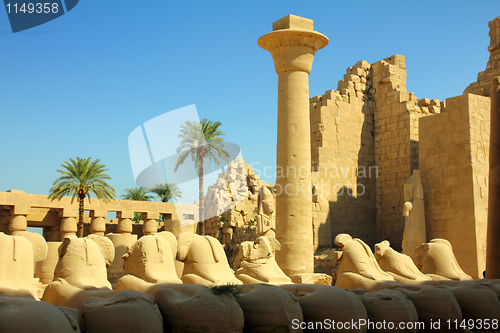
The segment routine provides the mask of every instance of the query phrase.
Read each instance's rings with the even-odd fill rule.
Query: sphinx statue
[[[34,278],[34,263],[45,259],[47,255],[47,245],[43,237],[37,234],[26,232],[22,232],[12,236],[0,232],[0,293],[34,296],[36,286]]]
[[[177,260],[184,262],[183,270],[181,279],[184,284],[200,284],[208,286],[227,284],[242,284],[242,282],[236,278],[233,271],[229,266],[224,250],[220,242],[216,239],[210,236],[202,236],[187,232],[183,232],[178,237],[178,243]]]
[[[123,255],[124,263],[123,267],[124,271],[124,275],[118,281],[114,290],[123,290],[123,289],[140,291],[145,293],[151,288],[153,284],[164,283],[183,283],[177,276],[175,265],[175,257],[177,253],[177,241],[175,235],[165,230],[164,232],[143,236],[130,246],[127,252]]]
[[[411,258],[407,255],[399,253],[390,247],[390,243],[387,240],[375,245],[375,257],[381,269],[392,276],[393,276],[396,281],[408,284],[416,284],[431,280],[432,279],[421,272],[418,269]]]
[[[82,300],[85,298],[95,296],[107,297],[115,294],[110,283],[107,279],[107,272],[106,267],[110,265],[114,258],[114,247],[112,241],[108,238],[95,235],[90,235],[84,238],[78,238],[74,235],[66,237],[59,247],[58,252],[59,258],[54,273],[54,281],[47,286],[42,297],[42,300],[58,306],[77,308],[82,314]]]
[[[370,248],[361,239],[353,238],[347,234],[338,234],[333,242],[343,250],[333,252],[333,259],[339,263],[336,283],[335,286],[347,289],[351,289],[362,288],[369,291],[379,282],[388,281],[394,281],[394,277],[382,270],[379,266]]]
[[[275,237],[275,199],[273,195],[269,189],[264,185],[259,192],[258,205],[258,214],[256,218],[258,229],[258,236],[266,236]]]
[[[415,248],[426,242],[426,231],[424,205],[424,195],[419,170],[413,170],[413,174],[404,185],[404,193],[405,203],[403,209],[403,214],[405,218],[405,226],[403,235],[402,252],[414,260],[415,254]]]
[[[279,241],[273,237],[266,236],[262,236],[253,241],[248,241],[242,242],[239,246],[239,251],[234,264],[235,270],[237,268],[236,277],[245,284],[261,283],[276,284],[280,284],[291,283],[291,279],[283,273],[275,261],[274,252],[279,251],[281,248]]]
[[[436,238],[430,241],[431,242],[421,244],[416,250],[415,261],[416,259],[417,264],[421,266],[421,271],[432,278],[432,280],[458,280],[462,281],[467,280],[472,280],[472,277],[468,275],[461,269],[453,252],[451,244],[448,240]]]

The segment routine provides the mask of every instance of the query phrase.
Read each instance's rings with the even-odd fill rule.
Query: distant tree
[[[206,158],[218,165],[220,157],[227,162],[230,155],[224,148],[223,141],[224,132],[219,129],[222,124],[218,121],[214,123],[211,120],[203,119],[199,123],[192,121],[187,121],[181,127],[179,136],[182,140],[176,152],[180,154],[176,161],[175,172],[178,168],[183,163],[189,155],[195,163],[195,167],[198,173],[199,183],[199,233],[204,236],[204,198],[203,163]]]
[[[143,187],[134,187],[136,188],[125,189],[125,194],[121,196],[124,200],[145,201],[151,201],[152,197],[148,195],[149,191],[147,188]]]
[[[123,200],[145,201],[151,201],[152,197],[148,195],[149,191],[147,188],[143,187],[134,187],[136,188],[125,189],[125,194],[121,196]],[[141,213],[134,213],[134,217],[133,220],[135,221],[139,221],[143,218]]]
[[[164,184],[157,184],[152,187],[149,191],[151,193],[156,194],[155,200],[161,199],[159,200],[162,202],[168,202],[171,200],[177,201],[177,199],[182,199],[182,192],[178,187],[176,184],[170,183],[166,183]]]
[[[156,184],[150,189],[150,193],[156,194],[155,200],[160,199],[161,202],[168,202],[172,200],[182,199],[182,193],[176,184],[170,183],[166,183],[162,184]],[[165,214],[160,214],[159,222],[163,222],[167,219]]]
[[[54,181],[53,186],[49,192],[48,198],[52,200],[60,199],[65,196],[72,196],[71,203],[77,198],[79,202],[79,219],[77,233],[77,237],[83,237],[84,217],[84,200],[87,196],[90,203],[90,193],[94,194],[96,198],[101,199],[107,202],[114,199],[115,195],[115,189],[105,181],[112,179],[107,173],[104,165],[97,159],[92,161],[91,157],[84,159],[77,157],[76,160],[69,158],[70,162],[65,161],[61,166],[64,170],[56,170],[62,175]]]

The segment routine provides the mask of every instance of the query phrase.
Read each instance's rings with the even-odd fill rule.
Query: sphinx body
[[[394,281],[393,277],[382,270],[379,266],[370,248],[362,240],[355,238],[354,240],[349,234],[338,234],[333,242],[343,250],[333,252],[333,259],[339,263],[336,283],[335,286],[348,289],[362,288],[366,290],[372,289],[378,282],[389,281]]]
[[[434,239],[429,242],[422,244],[416,249],[416,260],[422,268],[421,271],[432,278],[432,280],[458,280],[462,281],[467,280],[472,280],[472,277],[466,274],[460,267],[452,249],[451,243],[444,239]]]
[[[384,241],[375,245],[375,257],[382,270],[394,277],[396,281],[409,284],[416,284],[431,280],[432,279],[421,272],[418,269],[411,258],[407,255],[399,253],[390,247],[390,243],[388,241]]]
[[[291,283],[291,279],[284,274],[277,264],[274,256],[274,252],[279,251],[281,247],[280,242],[273,237],[266,236],[262,236],[253,241],[247,241],[240,244],[239,248],[239,252],[234,265],[237,270],[236,277],[245,284],[258,283],[278,284]]]
[[[225,253],[219,241],[211,236],[202,236],[187,232],[183,232],[178,237],[178,243],[177,260],[184,263],[182,275],[181,279],[184,284],[201,284],[207,286],[226,284],[242,284],[242,282],[236,278],[233,271],[229,266]]]

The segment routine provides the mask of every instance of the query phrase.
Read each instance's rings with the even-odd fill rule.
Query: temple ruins
[[[86,200],[84,238],[76,238],[78,207],[67,198],[53,202],[46,197],[15,190],[0,193],[0,332],[272,332],[331,331],[323,326],[326,319],[341,322],[365,322],[365,325],[339,328],[351,332],[378,331],[367,327],[366,322],[416,323],[407,332],[432,332],[438,319],[443,323],[490,322],[484,331],[499,332],[500,325],[500,16],[490,21],[490,57],[485,70],[460,95],[442,100],[417,97],[406,89],[406,65],[404,55],[394,55],[371,64],[362,60],[349,67],[337,86],[320,96],[309,97],[309,75],[316,52],[328,45],[328,38],[313,29],[313,21],[291,14],[273,23],[273,31],[259,38],[258,45],[272,55],[278,79],[278,109],[277,166],[287,171],[272,184],[265,184],[243,158],[235,158],[206,193],[205,210],[211,218],[205,220],[205,235],[197,235],[198,205],[155,202]],[[457,332],[477,331],[478,326],[443,330]],[[43,236],[25,231],[29,226],[43,228]],[[116,219],[106,218],[114,211]]]

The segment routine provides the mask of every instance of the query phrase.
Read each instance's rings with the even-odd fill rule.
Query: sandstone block
[[[304,284],[327,285],[331,286],[333,282],[333,277],[329,275],[321,273],[299,273],[301,274],[296,274],[291,277],[291,279],[293,283]]]
[[[202,285],[172,285],[172,287],[158,290],[155,294],[155,300],[162,314],[164,320],[173,333],[196,332],[205,333],[209,332],[232,333],[238,333],[242,332],[244,325],[244,319],[243,312],[233,295],[225,290],[214,290]]]
[[[238,303],[243,311],[245,324],[244,329],[245,332],[297,332],[292,327],[292,320],[303,320],[301,307],[295,295],[276,286],[262,284],[242,285],[240,297],[237,298]]]
[[[155,302],[154,297],[136,291],[122,290],[117,293],[114,297],[110,298],[90,297],[83,300],[83,315],[85,331],[87,333],[139,332],[150,333],[163,333],[163,320],[158,307]]]

